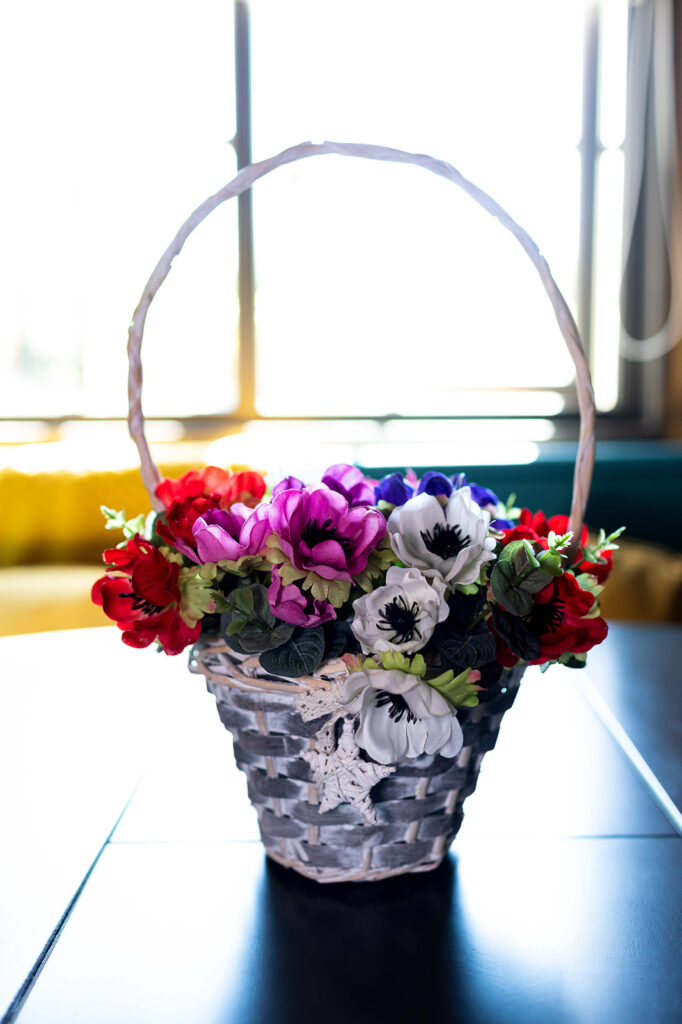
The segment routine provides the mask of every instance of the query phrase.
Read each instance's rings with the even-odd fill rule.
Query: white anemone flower
[[[357,744],[378,764],[393,764],[405,758],[414,758],[424,753],[455,757],[462,748],[463,740],[462,730],[453,707],[439,692],[416,675],[394,670],[370,669],[353,673],[344,681],[340,703],[347,712],[359,714],[359,723],[355,738]]]
[[[411,498],[402,506],[396,507],[388,519],[388,529],[392,547],[402,562],[409,566],[419,568],[427,577],[437,574],[452,588],[457,584],[473,584],[479,576],[482,565],[494,557],[495,540],[488,535],[491,513],[483,510],[472,500],[469,486],[453,491],[445,506],[434,496],[424,493]]]
[[[354,619],[350,626],[361,644],[363,653],[395,651],[408,655],[420,650],[430,639],[437,624],[447,618],[449,610],[445,597],[445,584],[438,576],[431,581],[418,569],[393,566],[388,570],[385,585],[361,597],[354,602]]]

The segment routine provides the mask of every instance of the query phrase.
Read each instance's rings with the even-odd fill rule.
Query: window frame
[[[256,401],[255,249],[252,189],[238,196],[238,284],[239,306],[238,337],[238,407],[232,412],[224,414],[199,414],[188,417],[147,416],[150,423],[172,420],[180,424],[186,439],[212,438],[254,421],[375,421],[379,423],[391,420],[470,420],[474,417],[458,415],[440,416],[409,415],[393,416],[352,415],[314,416],[310,415],[266,416],[257,411]],[[600,25],[599,2],[586,5],[584,43],[582,125],[580,145],[580,219],[578,257],[577,323],[589,360],[593,344],[592,331],[596,198],[596,185],[600,158],[604,150],[598,138]],[[597,414],[597,434],[603,438],[661,437],[663,423],[664,359],[651,364],[634,363],[619,357],[619,397],[616,409]],[[251,35],[248,0],[233,0],[236,131],[231,143],[236,154],[238,170],[252,162]],[[577,405],[572,385],[565,388],[527,388],[527,392],[559,392],[566,403],[563,411],[552,416],[556,440],[574,440],[578,434]],[[104,422],[122,421],[124,417],[64,415],[49,417],[1,417],[12,422],[41,423],[56,435],[64,424],[83,421]],[[487,410],[481,415],[486,419],[511,419],[511,415]],[[543,417],[529,417],[519,413],[517,418],[532,419]]]

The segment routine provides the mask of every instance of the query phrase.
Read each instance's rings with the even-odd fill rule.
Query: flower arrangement
[[[334,465],[313,485],[289,476],[267,492],[265,477],[255,471],[233,472],[211,467],[160,483],[155,490],[164,511],[127,521],[124,514],[103,507],[108,529],[122,529],[124,541],[103,553],[108,570],[93,586],[92,598],[121,629],[124,643],[141,648],[156,643],[166,654],[175,655],[205,636],[222,638],[236,655],[255,657],[266,674],[286,679],[309,678],[334,659],[346,666],[326,710],[357,723],[354,742],[344,734],[337,750],[354,743],[376,767],[428,754],[456,757],[464,742],[456,710],[490,700],[499,693],[504,669],[527,664],[583,667],[587,652],[606,637],[607,625],[600,613],[599,596],[610,571],[619,530],[590,544],[585,527],[577,539],[568,530],[568,517],[516,508],[514,495],[504,504],[491,490],[466,481],[464,475],[394,473],[372,482],[351,465]],[[302,703],[298,710],[312,719],[323,712]]]

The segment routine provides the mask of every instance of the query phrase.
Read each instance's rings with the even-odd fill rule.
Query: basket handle
[[[202,203],[183,224],[162,256],[147,283],[133,317],[128,334],[129,375],[128,380],[129,411],[128,426],[140,456],[142,478],[155,509],[160,512],[164,508],[154,492],[162,477],[152,458],[145,435],[141,399],[142,380],[141,349],[144,326],[149,306],[190,234],[219,205],[249,189],[255,181],[279,167],[307,157],[330,154],[372,159],[419,166],[456,184],[514,235],[535,267],[551,303],[561,332],[576,368],[576,386],[580,416],[580,434],[573,481],[573,490],[569,527],[574,533],[573,554],[577,549],[593,472],[595,449],[595,405],[588,364],[575,321],[537,245],[497,202],[448,163],[428,156],[375,145],[327,142],[319,143],[305,142],[289,148],[274,156],[243,168],[232,181]]]

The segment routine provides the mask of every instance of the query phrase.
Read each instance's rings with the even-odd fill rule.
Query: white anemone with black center
[[[393,549],[404,564],[421,570],[424,575],[431,577],[439,575],[452,590],[456,584],[466,585],[474,583],[479,575],[483,564],[494,558],[495,539],[488,536],[491,513],[483,510],[472,500],[469,486],[453,491],[445,503],[426,493],[419,494],[393,510],[388,520],[388,531]]]
[[[419,650],[429,641],[437,624],[447,618],[449,610],[445,597],[446,590],[445,583],[438,576],[429,581],[419,569],[394,566],[387,571],[386,585],[358,598],[353,605],[354,617],[351,627],[365,654],[377,652],[394,651],[409,655]]]
[[[348,713],[358,714],[359,720],[355,741],[373,760],[383,765],[394,764],[403,759],[415,758],[424,753],[455,757],[462,748],[463,739],[462,730],[453,707],[440,693],[417,676],[396,670],[369,669],[350,674],[344,682],[340,698],[341,707]]]

